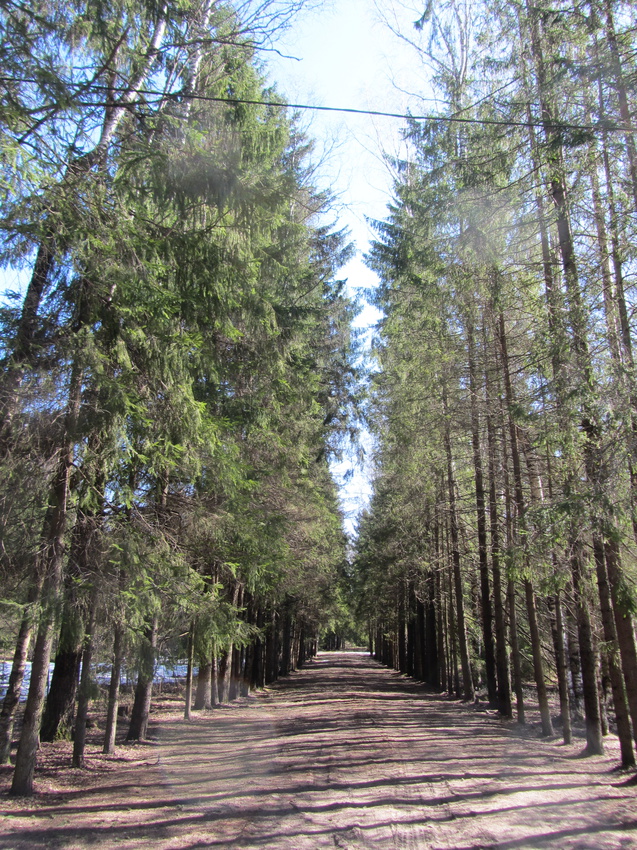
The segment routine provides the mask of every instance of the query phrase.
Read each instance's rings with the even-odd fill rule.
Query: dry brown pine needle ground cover
[[[31,799],[8,798],[9,769],[2,774],[0,849],[7,850],[45,848],[145,848],[177,850],[211,847],[310,850],[317,848],[535,848],[637,848],[637,787],[617,770],[617,746],[608,740],[606,757],[580,759],[581,741],[571,746],[521,735],[514,725],[432,693],[358,653],[325,653],[298,673],[260,695],[196,717],[186,724],[167,702],[155,716],[152,743],[119,747],[116,757],[100,756],[97,745],[90,750],[85,771],[69,770],[69,744],[43,746],[43,768],[37,772],[37,795]]]

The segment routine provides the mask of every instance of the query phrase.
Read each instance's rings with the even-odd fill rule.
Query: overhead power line
[[[135,94],[162,100],[166,99],[179,101],[194,100],[234,105],[246,105],[265,106],[284,109],[359,115],[438,123],[452,123],[525,128],[545,128],[544,121],[515,120],[465,117],[461,113],[478,105],[472,104],[451,115],[429,114],[417,114],[345,107],[327,106],[235,97],[218,97],[200,94],[189,94],[182,92],[165,92],[146,89],[135,89]],[[551,129],[577,131],[635,133],[634,128],[606,119],[592,123],[555,122],[551,124]],[[105,92],[109,95],[109,101],[103,104],[92,101],[83,105],[112,107],[114,103],[110,99],[115,94],[131,94],[130,88],[124,87],[114,88],[92,84],[91,89]],[[39,111],[55,108],[54,104],[41,107]],[[20,82],[36,83],[36,80],[24,79]],[[0,76],[0,82],[6,82],[6,78]],[[491,96],[487,94],[478,104]],[[135,102],[129,102],[127,106],[133,106]]]
[[[198,94],[168,93],[142,89],[137,89],[138,94],[162,99],[167,98],[173,100],[195,100],[234,105],[248,105],[265,106],[286,109],[372,116],[429,122],[441,122],[526,128],[531,127],[544,128],[544,121],[516,121],[501,119],[487,119],[463,117],[458,114],[448,116],[432,114],[416,114],[354,108],[292,103],[265,100],[228,97],[218,97]],[[605,121],[585,124],[562,122],[552,124],[552,129],[596,132],[635,132],[632,128],[622,126],[614,122]],[[111,95],[115,92],[124,93],[127,89],[108,90]]]
[[[224,103],[230,106],[240,105],[253,106],[269,106],[278,109],[292,109],[313,112],[334,112],[346,115],[369,115],[380,118],[398,118],[404,121],[427,121],[441,123],[490,125],[498,127],[545,127],[544,121],[514,121],[498,118],[469,118],[458,113],[451,115],[415,115],[409,112],[386,112],[380,109],[359,109],[349,106],[319,106],[309,103],[287,103],[275,100],[266,100],[238,97],[217,97],[201,94],[187,94],[183,92],[163,92],[150,89],[135,89],[136,94],[163,100],[198,100],[213,103]],[[585,124],[576,124],[564,121],[552,123],[551,128],[555,130],[574,130],[593,132],[618,133],[633,133],[632,127],[625,127],[618,123],[606,120]],[[96,89],[108,92],[110,98],[115,94],[130,94],[130,90],[124,87],[112,89],[105,86],[92,86]],[[463,112],[473,107],[468,106],[459,111]],[[112,106],[114,102],[110,101],[103,106]],[[103,105],[92,102],[93,106]],[[134,101],[126,105],[133,106]]]

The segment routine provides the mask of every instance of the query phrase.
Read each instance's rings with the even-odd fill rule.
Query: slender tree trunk
[[[537,619],[535,596],[528,563],[528,553],[527,532],[525,519],[526,507],[523,494],[520,455],[518,444],[517,426],[512,417],[513,403],[513,392],[511,383],[505,322],[503,313],[500,313],[500,340],[505,397],[508,409],[509,435],[514,481],[514,493],[518,516],[518,528],[517,543],[522,547],[524,555],[525,577],[524,582],[526,606],[531,640],[534,672],[542,726],[542,734],[549,737],[553,733],[543,668],[539,630]]]
[[[91,608],[84,638],[84,647],[82,655],[82,666],[74,737],[72,762],[74,768],[84,768],[84,755],[86,739],[86,734],[91,685],[91,671],[97,608],[97,594],[94,592],[91,602]]]
[[[19,704],[26,667],[30,642],[36,618],[36,602],[40,594],[40,586],[37,581],[31,589],[21,622],[13,658],[12,667],[6,692],[3,701],[0,716],[0,764],[9,764],[15,717],[16,710]]]
[[[625,684],[627,700],[633,728],[634,739],[637,743],[637,648],[635,640],[635,631],[631,605],[633,601],[621,569],[620,556],[617,540],[605,539],[605,552],[608,580],[613,609],[619,649]]]
[[[189,721],[192,717],[192,702],[193,680],[194,652],[194,641],[195,623],[193,620],[190,625],[188,633],[187,654],[187,669],[185,695],[185,700],[184,719]]]
[[[583,683],[581,671],[579,648],[577,641],[577,623],[575,618],[569,613],[566,619],[567,627],[567,635],[568,665],[570,673],[570,701],[576,716],[580,720],[583,716],[582,711]]]
[[[478,388],[474,332],[471,321],[467,320],[467,329],[470,393],[471,424],[476,503],[480,585],[480,597],[482,616],[482,629],[488,698],[490,707],[494,708],[498,707],[498,698],[495,653],[493,634],[493,614],[490,594],[485,493],[482,456],[480,442],[480,426],[477,401]]]
[[[447,637],[448,633],[447,626],[445,602],[442,584],[440,561],[438,560],[438,565],[434,575],[436,592],[436,623],[438,655],[438,668],[440,672],[440,678],[439,687],[442,692],[450,690],[447,668],[447,661],[448,657],[447,646]]]
[[[265,687],[266,681],[266,642],[264,636],[257,638],[256,647],[255,683],[255,687],[261,689]],[[265,620],[263,608],[259,608],[257,616],[257,625],[262,636],[263,634]]]
[[[610,687],[610,678],[607,653],[605,648],[600,652],[595,642],[596,651],[599,658],[600,675],[598,678],[598,696],[600,708],[602,735],[606,737],[609,733],[608,710],[610,699],[609,691]]]
[[[255,642],[251,641],[246,647],[244,670],[240,692],[241,696],[247,697],[250,694],[252,682],[252,673],[254,664],[255,652]]]
[[[241,696],[245,697],[249,695],[254,683],[255,647],[255,641],[253,637],[245,647],[245,660],[240,690]],[[256,626],[256,613],[254,601],[251,594],[246,589],[244,597],[244,602],[246,609],[246,621],[251,626]]]
[[[569,670],[567,660],[567,644],[562,605],[562,594],[559,577],[561,572],[557,548],[558,543],[554,542],[551,554],[552,558],[555,593],[547,598],[554,650],[562,726],[563,739],[565,744],[570,744],[572,740],[572,732],[571,711],[569,687]],[[547,452],[546,462],[549,497],[551,504],[554,498],[553,485],[553,474],[549,446]]]
[[[276,680],[276,640],[277,622],[276,613],[272,611],[270,614],[270,621],[266,636],[266,676],[265,683],[269,684]]]
[[[295,671],[297,668],[297,663],[300,656],[300,650],[301,630],[298,623],[295,620],[294,627],[294,635],[292,653],[292,657],[291,662]]]
[[[516,713],[517,723],[525,724],[525,712],[521,666],[521,655],[519,645],[519,635],[517,613],[515,582],[507,570],[507,585],[506,592],[507,608],[509,615],[509,641],[511,652],[510,656],[512,685],[516,700]],[[513,549],[515,542],[513,503],[511,492],[506,436],[508,417],[505,415],[502,396],[500,393],[499,400],[499,416],[503,429],[502,433],[503,457],[502,469],[504,492],[505,512],[506,546],[509,551]]]
[[[599,253],[599,268],[601,273],[606,333],[612,360],[616,367],[621,363],[620,336],[616,311],[616,301],[614,297],[610,265],[611,253],[605,219],[603,212],[599,179],[596,168],[590,170],[591,191],[595,224],[597,235],[597,245]]]
[[[215,649],[211,659],[210,678],[210,699],[212,707],[219,705],[220,701],[219,695],[220,687],[220,673],[221,665]]]
[[[151,702],[155,661],[155,652],[157,644],[158,630],[158,615],[155,614],[146,632],[145,643],[142,648],[138,678],[131,718],[127,735],[127,741],[140,740],[146,740]]]
[[[462,582],[455,486],[455,478],[453,472],[453,460],[451,450],[450,430],[448,416],[446,393],[443,388],[443,404],[446,421],[444,437],[445,449],[447,460],[447,476],[452,554],[453,573],[455,597],[456,604],[455,609],[463,684],[463,698],[467,701],[474,701],[475,695],[471,671],[464,612],[464,599]]]
[[[572,740],[572,732],[570,712],[570,706],[564,634],[564,627],[560,595],[557,591],[554,596],[548,598],[548,605],[551,616],[551,626],[558,683],[563,740],[565,744],[570,744]]]
[[[427,604],[422,606],[425,615],[423,624],[424,630],[422,636],[421,651],[424,655],[428,676],[427,683],[439,690],[441,670],[439,661],[438,636],[436,622],[436,587],[434,574],[430,571],[426,579],[427,592]]]
[[[489,470],[489,528],[491,544],[491,567],[493,588],[496,662],[498,706],[499,712],[503,717],[512,717],[512,710],[506,641],[504,607],[502,597],[502,580],[500,564],[500,533],[498,521],[498,508],[496,482],[496,441],[492,415],[487,413],[488,466]],[[488,372],[485,366],[487,401],[487,411],[491,411],[491,397]]]
[[[591,397],[594,395],[594,382],[587,338],[587,317],[579,282],[574,244],[569,217],[562,148],[556,133],[553,107],[547,95],[546,72],[539,26],[539,14],[530,1],[527,5],[529,12],[531,47],[537,79],[545,136],[550,152],[550,189],[554,204],[560,253],[568,301],[568,316],[572,339],[570,362],[576,387],[582,397],[581,410],[582,427],[588,444],[585,450],[587,474],[592,486],[596,487],[601,481],[601,468],[592,460],[597,439],[601,432]],[[576,607],[584,692],[584,698],[587,732],[586,754],[601,754],[603,750],[600,709],[597,688],[597,666],[585,588],[586,571],[578,522],[574,519],[571,530],[571,568]],[[576,469],[572,469],[568,472],[565,490],[566,499],[572,499],[576,496],[579,483]]]
[[[410,587],[407,604],[409,613],[407,623],[407,658],[406,669],[407,675],[416,678],[415,673],[416,655],[418,651],[417,646],[418,639],[416,633],[416,628],[415,601],[412,597],[413,589]]]
[[[114,752],[116,736],[121,673],[123,659],[124,637],[124,627],[120,622],[116,622],[114,627],[113,658],[109,688],[103,751],[106,755]]]
[[[406,639],[405,606],[404,595],[404,588],[401,584],[398,589],[397,622],[397,648],[396,669],[403,673],[406,673],[406,658],[407,654]]]
[[[593,637],[589,609],[585,598],[584,581],[584,561],[580,543],[573,547],[571,558],[571,568],[576,609],[576,619],[578,632],[582,678],[587,743],[585,752],[589,755],[603,754],[603,745],[599,699],[597,685],[597,660],[593,642]],[[572,531],[572,539],[577,538],[577,531]]]
[[[236,699],[244,695],[243,692],[243,684],[245,677],[245,668],[247,657],[247,648],[245,645],[235,649],[235,658],[236,660],[235,671],[233,675],[233,686],[232,699]]]
[[[541,649],[541,643],[537,618],[535,596],[533,585],[529,579],[524,580],[527,614],[529,623],[535,675],[541,719],[542,731],[543,736],[550,736],[554,734],[551,718],[547,692],[544,676]]]
[[[59,606],[62,587],[64,556],[64,544],[69,506],[70,476],[73,465],[73,443],[80,403],[82,374],[78,365],[74,363],[70,383],[68,409],[65,426],[65,438],[51,492],[43,530],[43,550],[37,572],[43,577],[40,621],[34,648],[29,691],[26,704],[11,791],[15,796],[28,796],[32,794],[40,727],[44,703],[53,640],[54,626]]]
[[[507,595],[509,614],[509,637],[511,648],[511,657],[513,688],[516,698],[516,715],[518,723],[525,724],[525,711],[522,682],[521,663],[518,635],[516,601],[515,583],[510,578],[507,587]]]
[[[240,647],[234,646],[232,656],[232,669],[230,681],[230,687],[229,698],[231,702],[236,699],[238,695],[238,686],[242,663],[242,651]]]
[[[615,282],[615,296],[620,324],[620,336],[622,351],[622,358],[631,370],[634,368],[634,357],[630,322],[625,295],[623,262],[619,221],[619,214],[616,203],[609,155],[608,151],[609,145],[604,134],[602,150],[608,207],[610,212],[610,221],[609,225],[612,263]],[[634,384],[634,378],[631,374],[631,393],[635,393]],[[601,110],[603,115],[603,103],[600,95]]]
[[[280,671],[281,675],[286,676],[290,673],[292,664],[291,658],[292,656],[292,626],[289,608],[286,608],[283,618],[282,653],[281,667]]]
[[[615,284],[615,289],[613,295],[619,321],[620,332],[619,337],[621,344],[616,366],[617,381],[623,388],[630,402],[629,427],[630,431],[627,441],[629,452],[628,468],[630,478],[633,536],[637,542],[637,389],[635,385],[634,361],[631,328],[625,295],[622,241],[619,215],[616,202],[609,152],[610,147],[606,132],[602,132],[601,150],[604,167],[606,190],[606,201],[609,212],[609,221],[608,230],[610,241],[610,253]],[[601,77],[598,81],[598,95],[599,113],[602,118],[606,117],[605,99]],[[605,223],[604,214],[595,217]],[[609,307],[613,315],[615,311]]]
[[[306,659],[306,626],[304,621],[301,624],[299,639],[299,644],[298,667],[301,668],[304,666]]]
[[[453,576],[453,565],[450,561],[448,575],[448,594],[447,592],[448,606],[449,636],[450,649],[449,683],[453,682],[453,692],[457,698],[462,698],[462,691],[460,685],[460,677],[458,661],[458,645],[456,619],[454,607]],[[450,685],[449,692],[451,695],[452,690]]]
[[[48,670],[53,638],[53,615],[52,611],[41,622],[34,649],[29,692],[23,722],[23,726],[16,757],[16,764],[12,784],[11,793],[16,796],[30,796],[33,792],[33,784],[37,751],[39,744],[39,730],[45,696]],[[57,600],[53,599],[48,604],[51,608]]]
[[[53,741],[57,737],[70,737],[74,724],[73,718],[82,656],[84,651],[84,614],[82,602],[86,595],[82,589],[82,584],[91,573],[98,552],[102,521],[101,506],[85,510],[79,507],[71,538],[70,552],[64,584],[64,604],[55,664],[44,711],[40,734],[42,741]],[[95,493],[102,493],[104,484],[102,475],[92,475],[88,469],[84,475],[85,481],[90,477]],[[90,609],[91,599],[86,599]]]
[[[593,537],[593,546],[604,638],[608,654],[608,672],[610,680],[620,748],[622,767],[631,767],[635,765],[635,757],[633,746],[631,724],[627,700],[625,691],[617,640],[617,633],[612,608],[611,597],[608,583],[604,545],[600,535],[596,533]]]
[[[424,605],[421,601],[416,599],[415,604],[414,633],[414,668],[413,672],[414,678],[420,681],[428,681],[429,674],[426,658],[427,648],[425,644],[425,609]]]

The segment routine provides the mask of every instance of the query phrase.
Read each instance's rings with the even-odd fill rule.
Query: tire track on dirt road
[[[636,813],[637,791],[617,788],[621,779],[611,773],[612,755],[605,760],[576,759],[581,745],[566,748],[534,739],[516,737],[512,725],[427,691],[412,680],[379,666],[365,654],[324,653],[302,671],[273,687],[248,707],[236,710],[240,722],[255,711],[262,720],[264,737],[243,738],[241,755],[235,749],[235,761],[246,768],[217,816],[215,830],[228,847],[266,847],[289,850],[337,847],[349,850],[400,850],[505,847],[637,848]],[[208,806],[214,805],[225,781],[223,769],[209,784]],[[233,724],[232,707],[221,718],[227,729]],[[241,816],[241,828],[233,831],[233,820]],[[163,765],[170,775],[168,756]]]
[[[637,789],[612,770],[618,761],[616,741],[607,742],[608,756],[592,759],[578,759],[582,741],[569,747],[517,734],[515,726],[424,689],[418,684],[375,663],[367,654],[323,653],[303,669],[253,697],[195,716],[192,721],[156,722],[157,741],[147,746],[145,762],[113,771],[91,785],[21,803],[13,801],[0,828],[0,850],[115,848],[122,850],[198,850],[202,848],[266,848],[270,850],[454,850],[548,848],[555,850],[637,850]]]

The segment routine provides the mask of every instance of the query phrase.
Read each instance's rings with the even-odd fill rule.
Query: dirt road
[[[579,759],[582,742],[567,748],[556,742],[519,737],[511,725],[431,693],[360,654],[327,653],[264,694],[197,717],[193,722],[163,722],[157,725],[158,742],[136,750],[136,760],[110,761],[110,772],[76,773],[76,786],[63,791],[45,788],[34,801],[0,800],[0,808],[6,815],[0,827],[0,849],[63,848],[81,850],[88,847],[167,850],[219,847],[282,850],[432,848],[463,850],[474,848],[637,848],[637,787],[626,784],[626,776],[612,771],[617,755],[611,742],[608,757]]]

